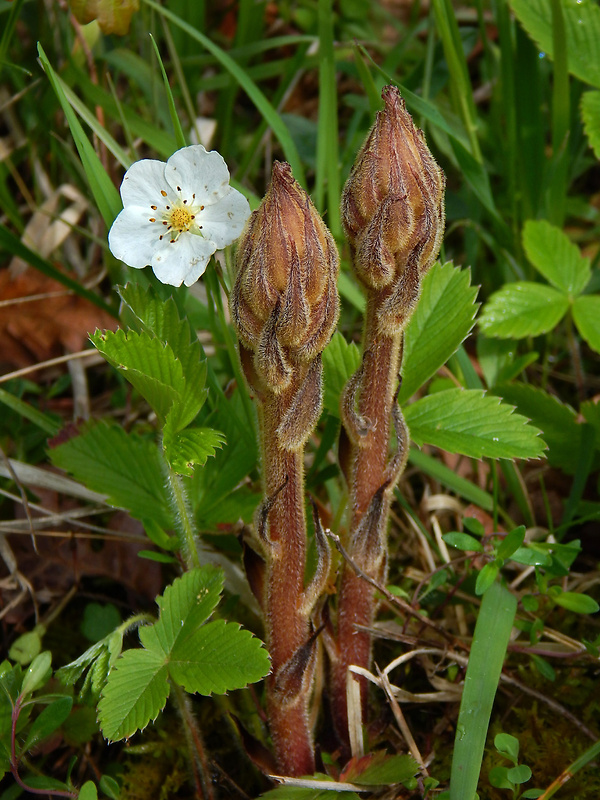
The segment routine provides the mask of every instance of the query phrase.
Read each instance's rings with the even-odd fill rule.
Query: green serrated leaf
[[[180,364],[185,383],[177,388],[181,395],[181,402],[172,407],[169,419],[172,430],[176,432],[181,430],[194,419],[207,397],[205,386],[207,371],[206,359],[199,342],[187,321],[180,318],[175,302],[172,297],[165,301],[158,297],[152,289],[146,291],[138,285],[129,284],[119,289],[120,295],[133,314],[140,331],[155,337],[172,351],[175,358]]]
[[[478,390],[449,389],[425,397],[405,408],[405,416],[412,438],[418,445],[431,444],[449,452],[455,452],[475,458],[489,457],[496,458],[540,458],[544,452],[544,443],[539,437],[540,431],[528,423],[526,418],[514,412],[513,408]]]
[[[170,438],[165,435],[163,439],[163,446],[167,460],[176,474],[192,476],[195,465],[204,466],[209,456],[214,456],[217,448],[221,448],[225,443],[225,438],[222,433],[210,428],[189,428]]]
[[[513,383],[495,387],[494,391],[508,402],[514,404],[519,412],[527,417],[542,431],[542,435],[548,447],[547,457],[550,464],[559,467],[570,475],[575,471],[580,448],[581,426],[576,421],[576,413],[568,406],[563,404],[557,399],[540,389],[521,383]]]
[[[438,263],[423,277],[421,295],[416,309],[409,323],[405,334],[401,389],[399,395],[399,403],[404,403],[451,357],[472,329],[478,306],[475,302],[478,289],[470,285],[470,270],[456,268],[450,261],[442,265]]]
[[[600,7],[592,0],[562,0],[561,5],[564,19],[569,71],[581,80],[594,86],[600,87]],[[552,57],[554,51],[551,0],[510,0],[510,4],[518,19],[529,35],[536,43],[541,51]]]
[[[600,353],[600,295],[586,295],[576,299],[573,304],[573,317],[578,330],[581,335],[587,342],[592,349]]]
[[[138,390],[151,406],[163,424],[172,406],[181,404],[185,386],[185,380],[181,364],[176,358],[170,347],[159,340],[144,333],[138,334],[133,331],[125,332],[120,328],[116,331],[96,331],[90,338],[94,345],[111,364],[123,372],[128,381]]]
[[[69,472],[88,487],[107,496],[110,504],[118,507],[127,508],[134,517],[142,521],[147,518],[151,518],[162,527],[168,529],[173,527],[168,495],[165,488],[162,466],[158,450],[155,444],[132,433],[127,433],[118,425],[103,420],[82,425],[79,435],[52,449],[48,452],[53,463]]]
[[[145,650],[127,650],[118,660],[109,676],[98,705],[99,723],[104,736],[108,741],[116,741],[130,736],[138,730],[145,728],[148,723],[154,720],[164,707],[170,691],[168,680],[168,672],[164,657],[159,654]]]
[[[589,282],[591,275],[591,271],[589,259],[582,257],[579,249],[561,229],[544,220],[528,220],[525,224],[523,231],[523,244],[527,257],[534,267],[556,288],[572,297],[581,293]]]
[[[159,622],[152,626],[141,628],[139,632],[142,643],[149,650],[169,656],[179,637],[186,636],[207,620],[219,602],[224,580],[222,570],[208,565],[198,569],[190,570],[174,581],[156,601],[160,610]]]
[[[241,688],[264,677],[270,671],[270,661],[261,641],[235,623],[229,623],[223,620],[217,620],[192,631],[190,625],[186,625],[182,636],[178,637],[170,656],[169,671],[173,679],[189,692],[195,692],[205,695],[222,694],[230,690]]]
[[[569,306],[568,298],[562,293],[552,287],[531,282],[515,282],[506,285],[498,291],[492,294],[479,319],[479,326],[486,335],[501,338],[513,338],[518,339],[545,333],[553,329],[563,317]]]
[[[584,125],[584,130],[587,136],[596,158],[600,160],[600,91],[589,91],[582,94],[581,102],[581,112]]]
[[[359,350],[355,343],[348,343],[340,332],[336,331],[329,344],[324,351],[322,356],[324,371],[324,406],[330,414],[339,417],[339,406],[340,396],[349,378],[357,371],[360,366],[361,359]]]

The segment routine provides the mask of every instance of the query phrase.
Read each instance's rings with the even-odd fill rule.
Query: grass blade
[[[333,39],[333,12],[331,0],[320,0],[318,7],[319,51],[319,106],[317,140],[317,157],[315,199],[317,207],[322,213],[325,207],[324,198],[326,192],[327,223],[335,239],[341,237],[338,133],[337,111],[338,107]]]
[[[213,43],[210,39],[168,10],[152,0],[143,0],[149,7],[172,22],[208,50],[240,85],[269,124],[283,149],[285,157],[291,166],[295,179],[306,189],[306,180],[304,172],[296,146],[280,116],[267,99],[263,93],[242,68],[224,51]]]
[[[459,714],[451,772],[450,791],[450,800],[473,800],[477,787],[491,712],[516,611],[517,603],[513,595],[502,584],[494,583],[483,596],[474,634]]]
[[[154,37],[150,34],[151,41],[161,70],[171,119],[178,148],[184,148],[187,144],[177,112],[168,77],[157,45]]]

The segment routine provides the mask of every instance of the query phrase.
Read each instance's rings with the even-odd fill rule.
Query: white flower
[[[146,159],[134,163],[125,174],[120,191],[124,207],[109,231],[108,239],[111,253],[131,267],[140,268],[150,265],[158,279],[165,284],[190,286],[202,275],[212,254],[232,243],[241,233],[250,214],[249,203],[241,193],[229,186],[229,171],[221,155],[215,151],[207,152],[201,144],[180,149],[165,162]]]

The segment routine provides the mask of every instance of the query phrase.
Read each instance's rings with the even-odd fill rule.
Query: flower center
[[[179,232],[188,231],[194,219],[194,215],[186,208],[182,207],[176,207],[170,213],[168,220],[172,228]]]
[[[190,232],[202,236],[201,230],[202,226],[196,222],[196,215],[204,209],[204,205],[195,205],[195,192],[192,196],[190,205],[187,200],[181,198],[181,190],[178,186],[179,200],[171,201],[160,208],[154,204],[150,206],[153,213],[158,211],[160,215],[158,219],[154,215],[148,219],[153,223],[162,223],[163,232],[159,237],[160,242],[167,235],[171,243],[175,243],[182,233]],[[161,190],[162,199],[169,200],[166,190]]]

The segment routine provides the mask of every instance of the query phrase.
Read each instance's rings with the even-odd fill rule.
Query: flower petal
[[[118,215],[109,232],[108,237],[109,248],[115,257],[131,267],[142,268],[151,264],[159,242],[159,237],[163,229],[161,224],[149,222],[149,210],[138,206],[128,206]]]
[[[202,225],[202,233],[216,244],[217,249],[222,249],[231,243],[240,236],[250,215],[250,207],[246,198],[237,190],[229,186],[229,192],[215,204],[205,206],[204,210],[198,214],[196,222]]]
[[[165,177],[174,191],[179,187],[183,198],[190,201],[192,194],[195,194],[195,205],[202,204],[206,205],[214,203],[226,193],[229,187],[229,171],[225,162],[221,155],[216,151],[207,152],[202,145],[194,145],[180,149],[170,157],[165,167]]]
[[[164,205],[164,199],[160,192],[170,188],[165,179],[165,163],[157,160],[145,159],[132,164],[125,175],[120,190],[124,206],[133,205],[142,206],[149,209],[151,205]]]
[[[212,241],[190,233],[182,233],[176,242],[172,243],[166,240],[161,241],[161,247],[155,250],[152,257],[152,267],[156,276],[161,282],[175,286],[180,286],[183,281],[187,287],[196,282],[203,273],[211,256],[216,251],[216,246]]]

